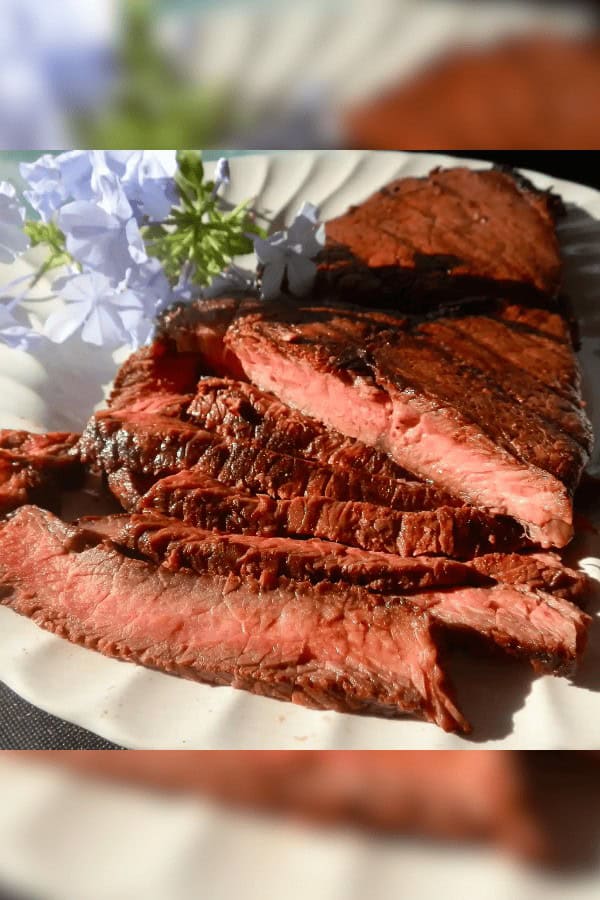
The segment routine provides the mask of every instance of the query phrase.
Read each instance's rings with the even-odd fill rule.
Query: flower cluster
[[[156,317],[171,304],[215,295],[228,290],[256,290],[256,274],[233,265],[233,258],[255,250],[260,264],[263,296],[270,299],[285,290],[300,296],[310,289],[315,271],[314,257],[322,246],[323,234],[315,208],[306,203],[289,229],[267,237],[257,223],[259,217],[246,202],[232,208],[222,199],[223,188],[231,183],[228,160],[218,161],[213,179],[206,179],[200,154],[193,151],[107,151],[70,151],[57,155],[47,154],[19,169],[26,184],[24,198],[38,217],[26,220],[24,204],[11,184],[0,182],[0,262],[10,262],[30,247],[43,246],[47,257],[18,296],[8,294],[9,285],[0,291],[0,340],[24,350],[43,338],[60,344],[78,332],[84,342],[99,346],[142,345],[152,338]],[[44,275],[51,279],[53,293],[63,301],[45,321],[42,336],[14,315],[22,297]]]

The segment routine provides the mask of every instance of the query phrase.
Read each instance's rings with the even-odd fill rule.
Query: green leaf
[[[179,278],[184,265],[193,262],[192,280],[199,285],[206,285],[230,264],[234,256],[251,253],[253,246],[250,234],[265,235],[264,230],[256,224],[255,215],[249,208],[249,199],[230,210],[222,209],[220,200],[214,191],[214,181],[204,179],[204,170],[200,152],[193,150],[180,150],[177,154],[177,171],[175,177],[179,195],[179,202],[172,210],[166,222],[146,227],[143,232],[149,253],[157,257],[162,263],[168,277],[175,282]]]
[[[70,264],[74,261],[66,248],[65,236],[54,222],[43,222],[36,220],[25,220],[23,228],[30,240],[32,247],[43,245],[47,245],[49,252],[46,259],[35,276],[32,285],[36,284],[45,273],[55,268]]]

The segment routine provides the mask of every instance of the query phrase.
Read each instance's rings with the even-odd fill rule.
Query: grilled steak
[[[83,476],[83,470],[75,450],[80,435],[68,433],[35,434],[23,431],[0,430],[0,514],[4,514],[26,503],[35,502],[43,506],[56,504],[59,498],[59,489],[73,488],[79,485]]]
[[[254,441],[269,450],[312,460],[322,465],[346,468],[359,467],[370,474],[397,479],[412,478],[409,474],[394,463],[389,456],[326,427],[316,419],[308,417],[280,402],[274,395],[261,391],[250,383],[207,377],[199,381],[196,393],[185,414],[203,428],[231,440]]]
[[[453,41],[448,52],[435,57],[430,65],[418,68],[413,75],[387,87],[383,94],[362,101],[345,116],[343,145],[368,149],[438,149],[446,154],[451,150],[513,150],[526,147],[531,150],[596,149],[600,144],[600,131],[596,118],[585,114],[595,104],[597,86],[600,79],[600,46],[596,29],[591,25],[575,35],[569,30],[557,32],[542,25],[534,34],[525,29],[519,37],[456,45]]]
[[[475,557],[468,564],[481,575],[486,576],[497,582],[525,587],[530,590],[539,590],[551,593],[558,597],[579,603],[585,598],[590,589],[590,580],[584,572],[565,566],[558,555],[550,553],[494,553]]]
[[[145,400],[164,395],[176,396],[194,392],[202,369],[202,361],[199,354],[191,352],[181,352],[176,349],[172,341],[156,340],[150,346],[142,348],[130,355],[120,368],[115,380],[108,404],[115,408],[134,406]]]
[[[443,507],[419,512],[401,512],[373,504],[357,501],[344,501],[318,495],[277,498],[225,486],[196,468],[160,480],[150,488],[136,506],[126,503],[125,508],[149,509],[173,516],[197,527],[265,536],[317,537],[373,551],[396,553],[406,557],[440,555],[463,559],[496,551],[508,552],[529,545],[520,526],[508,517],[493,516],[471,507]]]
[[[427,512],[402,514],[368,504],[336,501],[320,497],[275,500],[265,495],[250,495],[227,487],[193,469],[162,479],[148,488],[139,480],[135,481],[135,498],[123,506],[130,512],[137,510],[166,515],[196,527],[229,533],[273,537],[313,537],[371,551],[393,554],[406,558],[440,554],[450,558],[463,559],[482,576],[493,581],[547,591],[563,598],[579,601],[589,589],[589,581],[585,573],[566,567],[556,554],[544,553],[487,552],[490,546],[519,546],[519,536],[511,520],[489,517],[477,510],[466,508],[458,510],[442,509]],[[127,472],[126,483],[130,483],[132,476]]]
[[[331,542],[316,539],[302,540],[289,538],[252,536],[234,533],[219,533],[194,527],[160,514],[146,513],[127,516],[90,517],[79,520],[78,525],[84,540],[93,544],[109,539],[122,549],[134,552],[173,571],[188,569],[203,574],[232,574],[241,578],[253,577],[266,589],[275,588],[280,577],[315,583],[326,581],[361,585],[373,592],[388,594],[415,591],[433,586],[451,586],[483,583],[488,579],[466,564],[443,558],[403,558],[394,554],[367,552]]]
[[[202,364],[203,372],[216,375],[230,375],[234,378],[245,378],[235,355],[230,353],[223,340],[226,330],[241,309],[248,311],[260,309],[260,303],[255,296],[235,296],[204,300],[194,304],[177,306],[167,311],[161,318],[161,332],[164,338],[173,343],[179,352],[197,354]]]
[[[316,583],[329,582],[360,585],[375,593],[384,593],[386,605],[405,602],[404,594],[413,603],[430,612],[435,620],[452,627],[470,630],[493,641],[511,652],[531,658],[538,669],[560,673],[570,672],[585,645],[589,617],[567,601],[528,589],[509,587],[505,585],[476,586],[478,570],[442,559],[423,559],[417,562],[390,554],[366,553],[323,541],[252,537],[234,534],[216,534],[180,524],[166,517],[139,515],[81,521],[77,537],[78,547],[108,539],[128,553],[133,552],[174,572],[186,570],[202,575],[230,575],[241,580],[256,579],[263,590],[275,590],[282,579]]]
[[[267,450],[257,443],[232,441],[177,419],[159,415],[156,409],[140,411],[121,409],[98,412],[89,420],[80,443],[82,459],[109,473],[125,467],[134,473],[160,475],[194,467],[226,484],[264,493],[279,498],[325,496],[340,500],[356,500],[381,504],[397,510],[432,509],[444,504],[448,506],[461,504],[446,493],[428,483],[373,476],[360,470],[318,465],[309,460]]]
[[[548,391],[548,410],[544,413],[524,409],[520,397],[523,390],[512,367],[486,366],[483,353],[464,361],[460,346],[451,353],[448,334],[455,326],[453,317],[444,333],[445,347],[438,346],[430,334],[432,324],[424,323],[378,329],[373,319],[358,342],[353,310],[342,311],[339,306],[292,304],[276,309],[265,307],[262,313],[240,316],[230,327],[225,339],[254,383],[283,401],[345,434],[388,453],[396,462],[474,505],[515,517],[542,546],[565,546],[572,534],[572,493],[589,454],[589,425],[581,408],[575,358],[567,343],[514,319],[488,316],[489,331],[497,330],[496,354],[503,356],[503,333],[512,331],[511,355],[519,341],[527,354],[534,333],[537,353],[545,346],[551,368],[556,367],[556,358],[569,360],[564,378],[577,402],[570,407],[566,426],[562,426],[564,400]],[[543,384],[544,370],[537,373]]]
[[[158,753],[151,751],[86,751],[24,751],[38,763],[46,758],[53,765],[60,764],[89,775],[178,792],[188,797],[196,794],[247,807],[294,813],[322,822],[348,823],[389,832],[399,831],[453,839],[464,838],[497,842],[524,857],[541,852],[545,841],[527,795],[518,754],[505,751],[370,751],[260,751],[165,751]]]
[[[361,588],[325,583],[315,586],[281,579],[275,590],[265,590],[253,579],[157,570],[154,565],[122,554],[110,543],[87,548],[81,534],[36,507],[23,507],[0,530],[0,601],[45,628],[112,657],[135,662],[181,676],[215,684],[225,684],[314,707],[395,716],[409,712],[450,730],[465,730],[469,727],[446,693],[427,614],[409,605],[387,607]]]
[[[320,263],[320,280],[326,291],[355,302],[359,295],[380,305],[388,303],[395,309],[438,308],[441,303],[463,303],[468,298],[510,296],[525,299],[557,296],[561,282],[561,261],[554,226],[560,203],[555,196],[538,190],[523,178],[497,169],[475,171],[460,167],[434,171],[424,178],[403,178],[389,184],[341,216],[326,223],[327,243]]]

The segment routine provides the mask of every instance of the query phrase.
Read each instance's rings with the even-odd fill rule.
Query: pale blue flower
[[[62,0],[58,3],[35,0],[1,0],[2,26],[0,30],[0,143],[5,149],[72,146],[68,122],[74,111],[84,110],[94,113],[106,98],[115,75],[115,60],[118,23],[118,4],[104,0]]]
[[[103,197],[102,177],[106,176],[120,179],[124,174],[127,160],[131,151],[72,150],[57,156],[57,164],[61,177],[66,199],[89,201],[101,201]]]
[[[261,290],[263,298],[268,300],[277,298],[281,293],[285,279],[290,293],[296,296],[304,296],[311,290],[316,274],[317,266],[313,260],[324,246],[325,236],[324,226],[318,223],[317,208],[306,202],[301,208],[289,229],[277,232],[265,239],[251,235],[258,260],[262,267]]]
[[[0,263],[10,263],[20,254],[29,248],[29,240],[23,230],[24,210],[20,204],[14,186],[3,180],[0,184]]]
[[[141,318],[145,313],[143,302],[134,292],[114,283],[111,279],[98,272],[86,272],[65,277],[58,280],[53,287],[58,289],[65,304],[61,309],[50,314],[45,324],[45,334],[52,342],[61,343],[68,339],[80,329],[83,341],[99,346],[115,347],[128,341],[132,318],[136,315]]]
[[[165,274],[161,262],[151,256],[145,263],[129,270],[122,285],[140,301],[140,305],[122,310],[120,315],[127,332],[129,345],[136,349],[151,342],[155,335],[157,317],[177,299],[180,299]]]
[[[146,218],[152,221],[161,221],[166,218],[177,200],[177,192],[174,177],[177,168],[176,151],[172,150],[149,151],[145,150],[130,151],[121,181],[125,193],[139,222]]]
[[[15,304],[14,302],[7,305],[0,305],[0,340],[11,348],[25,351],[29,350],[42,339],[42,335],[18,321],[15,317],[12,311]]]
[[[214,175],[214,180],[213,197],[218,192],[221,186],[228,186],[230,183],[230,168],[228,158],[220,158],[217,162]]]
[[[132,265],[144,263],[148,258],[140,231],[129,204],[116,177],[111,174],[101,174],[98,179],[101,196],[99,202],[76,201],[63,206],[57,213],[56,222],[65,235],[67,250],[75,260],[85,267],[104,274],[117,282],[123,279]]]
[[[121,319],[127,334],[127,342],[132,349],[136,350],[143,346],[150,344],[154,338],[156,333],[156,320],[146,315],[140,315],[139,312],[133,309],[126,309],[121,312]]]
[[[147,261],[136,267],[132,267],[128,272],[124,284],[141,299],[148,315],[153,317],[158,315],[174,302],[176,298],[174,290],[165,274],[163,267],[158,259],[150,257]]]
[[[51,154],[45,154],[33,163],[22,163],[19,168],[21,176],[28,183],[30,190],[25,190],[24,195],[31,205],[38,213],[43,221],[48,222],[59,207],[68,199],[56,157]]]

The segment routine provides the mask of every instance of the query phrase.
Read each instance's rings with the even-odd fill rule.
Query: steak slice
[[[373,592],[386,594],[416,591],[424,588],[479,583],[488,580],[466,564],[441,557],[404,558],[393,554],[368,552],[318,539],[301,540],[290,538],[256,536],[232,533],[219,533],[190,526],[166,516],[147,512],[130,516],[85,517],[77,523],[83,539],[93,544],[109,539],[121,549],[140,554],[147,559],[173,571],[185,569],[202,574],[232,574],[242,579],[248,577],[256,579],[264,590],[274,589],[281,578],[317,583],[325,581],[359,585]]]
[[[186,411],[187,415],[203,428],[230,440],[255,441],[268,450],[309,459],[323,465],[344,468],[359,467],[369,474],[397,479],[407,479],[412,477],[392,461],[389,456],[326,427],[316,419],[306,416],[280,402],[274,395],[261,391],[250,383],[207,377],[199,381],[196,394]]]
[[[491,515],[471,507],[439,507],[433,510],[414,512],[401,512],[373,504],[355,501],[342,501],[318,495],[275,498],[260,493],[253,495],[247,491],[223,484],[196,468],[161,479],[151,487],[136,508],[152,510],[178,518],[197,527],[264,536],[316,537],[372,551],[395,553],[406,557],[440,555],[462,559],[499,550],[505,552],[529,546],[521,527],[510,518]]]
[[[556,596],[524,587],[497,584],[489,587],[464,586],[439,590],[432,589],[423,593],[410,595],[411,602],[425,610],[439,623],[454,629],[473,632],[496,644],[512,655],[529,659],[536,671],[558,675],[570,675],[574,673],[578,660],[585,650],[591,618],[572,603]]]
[[[497,545],[510,536],[510,529],[503,536],[496,519],[487,523],[487,538],[474,538],[473,533],[477,523],[484,532],[484,524],[480,518],[473,518],[471,533],[460,534],[460,526],[432,529],[432,522],[445,524],[441,510],[435,517],[430,513],[403,514],[397,539],[386,545],[382,535],[390,535],[383,521],[394,522],[395,512],[363,504],[343,503],[325,498],[296,499],[289,501],[277,501],[264,495],[250,495],[228,488],[194,470],[169,477],[149,486],[129,473],[118,472],[114,477],[135,484],[128,502],[122,504],[129,513],[137,510],[176,518],[192,526],[228,533],[273,537],[282,536],[312,537],[376,552],[399,555],[406,559],[420,556],[429,539],[432,552],[443,552],[446,557],[466,557],[469,566],[485,580],[541,590],[579,603],[589,590],[589,579],[585,572],[566,567],[556,553],[501,552],[483,553],[495,535]],[[468,560],[468,549],[481,549],[483,554]],[[379,515],[368,528],[368,514]],[[461,554],[461,544],[467,549]]]
[[[111,492],[116,498],[124,509],[129,512],[134,512],[141,502],[143,497],[150,489],[155,482],[155,478],[151,476],[136,474],[125,468],[121,468],[107,475],[107,480],[108,486]]]
[[[292,304],[276,309],[265,307],[262,313],[239,317],[231,326],[225,338],[253,382],[281,400],[349,436],[386,452],[398,463],[468,502],[496,513],[514,516],[542,546],[564,546],[572,536],[572,494],[588,456],[589,439],[576,439],[558,424],[562,412],[554,405],[554,422],[524,408],[510,390],[517,391],[512,371],[503,376],[497,365],[492,375],[482,356],[467,363],[434,344],[422,325],[373,330],[358,344],[353,311],[333,307]],[[512,329],[515,342],[523,332],[523,324],[503,320],[502,327]],[[332,338],[327,335],[327,314],[335,325]],[[589,436],[588,425],[579,404],[583,432]],[[344,320],[347,324],[347,341],[342,338]],[[577,367],[570,348],[571,369]],[[524,344],[529,345],[530,329],[526,332]]]
[[[152,342],[151,346],[141,348],[130,355],[120,368],[117,374],[109,400],[109,405],[114,408],[134,406],[157,395],[177,395],[193,394],[199,377],[202,372],[202,359],[199,353],[178,351],[173,342],[163,339]]]
[[[561,286],[561,260],[554,224],[561,207],[560,199],[537,189],[522,176],[495,168],[476,171],[460,167],[433,170],[427,177],[402,178],[383,187],[365,201],[326,223],[326,246],[321,254],[319,280],[326,293],[354,301],[359,297],[406,311],[440,308],[440,304],[463,303],[467,297],[510,296],[521,299],[555,298]]]
[[[83,469],[76,453],[79,434],[56,432],[45,434],[36,434],[24,431],[0,430],[0,514],[5,514],[27,503],[35,502],[45,506],[57,503],[59,489],[76,488],[83,480]]]
[[[600,79],[600,45],[595,28],[591,25],[577,32],[549,29],[542,22],[534,32],[526,31],[498,40],[448,44],[448,49],[432,57],[430,63],[384,86],[383,93],[369,96],[349,108],[344,116],[342,146],[379,150],[390,149],[420,150],[425,147],[445,153],[470,147],[470,152],[485,150],[498,151],[526,147],[531,150],[594,149],[600,145],[600,131],[596,118],[585,115],[595,102],[597,85]]]
[[[371,751],[354,750],[300,751],[295,750],[207,751],[136,751],[86,751],[55,751],[21,751],[20,756],[31,756],[33,762],[63,765],[91,777],[171,791],[187,796],[211,797],[240,807],[299,815],[317,822],[350,824],[390,833],[399,832],[449,839],[472,839],[498,843],[521,857],[537,856],[547,848],[547,841],[526,787],[526,778],[518,754],[496,750]]]
[[[191,304],[179,305],[167,310],[160,319],[160,335],[174,345],[179,353],[191,353],[197,355],[201,361],[203,372],[236,378],[245,378],[235,355],[230,353],[223,340],[226,330],[239,312],[259,309],[261,304],[255,296],[241,294],[210,299],[203,299]]]
[[[158,476],[194,467],[226,484],[286,499],[298,496],[326,496],[341,500],[357,500],[376,503],[400,510],[428,509],[461,504],[445,492],[428,483],[373,476],[358,469],[351,470],[319,465],[309,460],[270,451],[253,442],[231,441],[187,423],[151,412],[120,409],[99,412],[92,416],[83,433],[80,444],[82,459],[110,474],[124,467],[135,473]]]
[[[360,588],[324,583],[318,586],[281,580],[277,588],[267,592],[253,579],[165,571],[149,563],[123,555],[111,544],[81,549],[77,531],[35,507],[24,507],[0,529],[0,602],[55,633],[107,655],[212,684],[224,684],[318,708],[388,715],[415,714],[448,730],[468,730],[468,725],[446,693],[427,614],[408,605],[388,608]]]
[[[191,571],[201,575],[231,575],[241,580],[256,579],[264,590],[275,590],[282,578],[303,582],[333,582],[362,585],[372,592],[385,594],[386,604],[405,602],[404,594],[442,624],[475,632],[513,653],[531,659],[538,670],[570,674],[585,646],[589,617],[570,602],[526,588],[515,588],[504,585],[475,586],[477,570],[439,559],[422,559],[418,562],[388,554],[367,553],[317,540],[300,541],[291,539],[251,537],[235,534],[217,534],[181,525],[165,517],[143,515],[81,521],[77,537],[78,546],[109,539],[126,552],[133,552],[172,571]]]
[[[564,565],[557,554],[549,553],[494,553],[474,557],[468,564],[481,575],[486,576],[497,582],[526,587],[531,590],[540,590],[577,603],[582,601],[590,589],[590,579],[583,571],[570,568]]]

